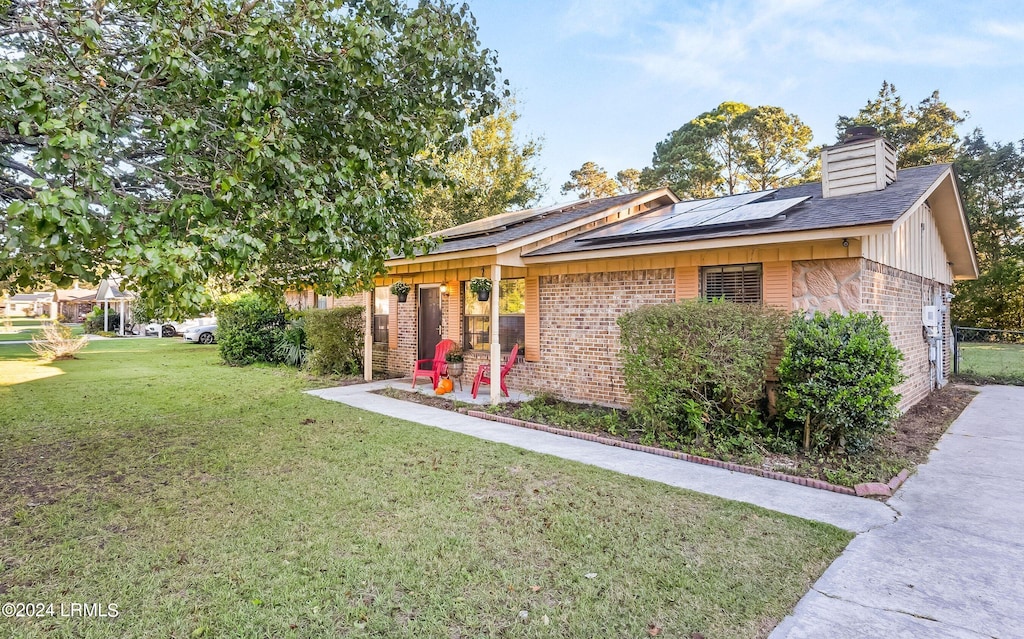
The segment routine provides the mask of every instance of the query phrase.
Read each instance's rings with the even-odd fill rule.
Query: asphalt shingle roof
[[[689,230],[670,236],[644,237],[640,236],[596,243],[583,241],[598,230],[587,232],[538,249],[524,255],[529,257],[678,242],[857,226],[893,222],[906,212],[934,183],[949,167],[948,163],[905,169],[898,172],[896,181],[883,190],[823,199],[821,191],[821,183],[814,183],[781,188],[772,197],[779,199],[806,197],[810,199],[786,211],[785,218],[742,226],[733,226],[702,231]],[[629,219],[655,214],[660,208]],[[606,225],[599,230],[605,231],[615,225]]]
[[[430,251],[431,255],[443,254],[476,249],[494,247],[552,229],[564,224],[583,219],[593,214],[625,204],[642,196],[643,192],[571,203],[558,208],[548,209],[540,209],[536,215],[516,221],[494,231],[459,237],[457,231],[467,225],[446,230],[439,234],[442,238],[448,235],[455,235]],[[514,217],[515,213],[502,215]]]

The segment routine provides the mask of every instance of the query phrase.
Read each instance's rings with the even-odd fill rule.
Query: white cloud
[[[691,7],[650,26],[650,36],[643,44],[616,56],[641,68],[651,79],[676,83],[696,89],[713,89],[734,94],[746,88],[756,89],[767,84],[792,84],[800,75],[817,75],[809,70],[825,65],[841,74],[858,65],[873,65],[888,69],[911,67],[923,69],[960,69],[972,66],[996,67],[1019,64],[1019,57],[1006,40],[1024,39],[1024,23],[976,23],[973,27],[923,6],[919,9],[902,2],[890,2],[881,7],[863,3],[840,3],[817,0],[787,0],[771,2],[752,0],[725,0],[696,9]],[[657,12],[663,15],[673,7],[665,5]]]
[[[984,34],[988,34],[996,37],[1005,38],[1013,40],[1024,40],[1024,22],[1007,22],[987,21],[982,23],[978,27],[978,31]]]
[[[649,14],[654,8],[654,0],[574,0],[561,17],[562,34],[569,36],[584,34],[592,34],[604,37],[614,37],[620,35],[635,19]]]

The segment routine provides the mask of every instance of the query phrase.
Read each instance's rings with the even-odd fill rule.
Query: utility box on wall
[[[925,327],[932,328],[938,328],[940,323],[940,314],[937,306],[924,306],[922,309],[922,322]]]

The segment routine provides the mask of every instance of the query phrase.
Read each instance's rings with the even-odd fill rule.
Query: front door
[[[441,340],[441,319],[440,292],[439,287],[419,287],[418,298],[419,307],[418,312],[418,359],[433,359],[437,345]]]

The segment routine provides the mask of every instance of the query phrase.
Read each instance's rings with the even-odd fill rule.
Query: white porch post
[[[495,264],[491,266],[492,276],[491,306],[490,321],[490,405],[497,405],[500,401],[501,394],[500,379],[501,362],[500,358],[501,352],[499,324],[500,310],[499,298],[501,275],[501,264]]]
[[[373,375],[373,314],[374,310],[373,305],[373,295],[372,291],[366,291],[364,295],[365,320],[364,325],[364,380],[368,382],[372,381]]]
[[[104,299],[104,332],[109,331],[108,319],[109,311],[109,301]]]
[[[59,303],[55,292],[53,299],[50,304],[50,319],[53,321],[57,321],[59,313]]]
[[[120,318],[119,329],[119,333],[122,337],[125,335],[124,328],[126,320],[125,315],[125,302],[123,299],[119,301],[119,314]]]

